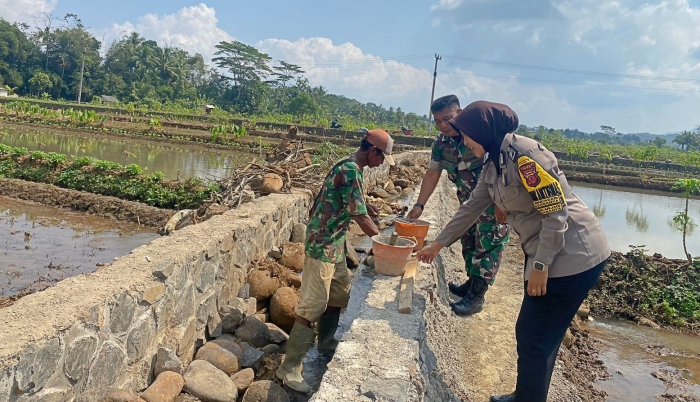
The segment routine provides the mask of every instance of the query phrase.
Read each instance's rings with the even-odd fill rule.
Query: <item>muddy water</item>
[[[191,177],[209,178],[214,177],[224,177],[230,169],[251,160],[254,155],[248,153],[215,149],[208,150],[202,146],[185,147],[170,146],[142,140],[137,141],[119,138],[107,138],[103,136],[91,136],[86,133],[55,131],[43,128],[9,125],[2,124],[0,128],[0,142],[13,147],[25,147],[31,151],[38,150],[76,156],[87,156],[124,164],[134,163],[147,168],[149,173],[161,172],[169,179],[185,179]]]
[[[27,291],[41,290],[65,278],[97,270],[98,264],[110,263],[114,257],[126,255],[135,248],[159,237],[153,230],[126,223],[117,223],[112,220],[72,211],[55,209],[32,203],[8,198],[0,196],[0,261],[0,297],[11,296]]]
[[[645,245],[649,253],[659,253],[668,258],[684,258],[681,233],[672,227],[672,217],[684,208],[685,199],[661,193],[628,189],[622,190],[616,187],[572,183],[574,192],[591,208],[598,217],[608,238],[611,248],[616,251],[624,252],[629,251],[629,245]],[[695,229],[687,239],[688,252],[692,255],[700,255],[700,229]],[[689,204],[689,214],[695,222],[700,223],[700,200],[692,199]]]
[[[608,394],[606,401],[622,402],[631,401],[652,401],[662,395],[687,395],[675,400],[695,400],[690,397],[700,398],[700,337],[680,334],[640,326],[635,323],[618,320],[600,320],[584,324],[586,328],[590,331],[593,337],[602,341],[600,357],[611,375],[610,379],[598,382],[595,386]]]

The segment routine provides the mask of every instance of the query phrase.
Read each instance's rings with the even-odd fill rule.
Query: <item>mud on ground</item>
[[[154,228],[159,228],[166,224],[175,211],[157,208],[136,202],[123,200],[115,197],[104,196],[70,189],[66,189],[50,185],[13,179],[0,178],[0,195],[35,202],[54,207],[67,208],[117,220],[131,222]]]

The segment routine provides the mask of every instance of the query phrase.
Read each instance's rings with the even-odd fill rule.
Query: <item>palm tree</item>
[[[700,140],[698,139],[699,135],[688,131],[684,131],[674,139],[673,142],[678,144],[682,150],[688,151],[690,149],[700,146]]]

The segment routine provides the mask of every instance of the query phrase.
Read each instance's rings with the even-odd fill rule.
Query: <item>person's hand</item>
[[[538,271],[533,269],[531,273],[528,281],[527,290],[529,296],[533,297],[544,296],[546,293],[546,288],[548,277],[548,272],[544,272]]]
[[[368,211],[368,215],[372,216],[373,217],[379,216],[379,212],[377,208],[373,205],[369,204],[366,204],[367,209]]]
[[[414,220],[419,219],[423,212],[423,211],[424,210],[417,206],[414,206],[411,210],[407,216],[410,220]]]
[[[495,214],[495,215],[497,222],[503,224],[503,223],[507,223],[507,213],[504,212],[497,207],[499,206],[494,206]]]
[[[439,253],[443,247],[443,246],[436,242],[432,242],[431,244],[425,247],[418,251],[416,255],[419,260],[424,263],[431,264]]]

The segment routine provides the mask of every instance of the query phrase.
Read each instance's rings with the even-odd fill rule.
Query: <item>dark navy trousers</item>
[[[517,382],[515,394],[515,402],[546,402],[553,370],[560,345],[568,328],[578,309],[596,283],[606,264],[607,260],[593,268],[575,275],[548,279],[547,284],[546,295],[537,297],[527,295],[527,282],[525,282],[525,293],[516,326],[516,334],[518,358],[517,365]]]

